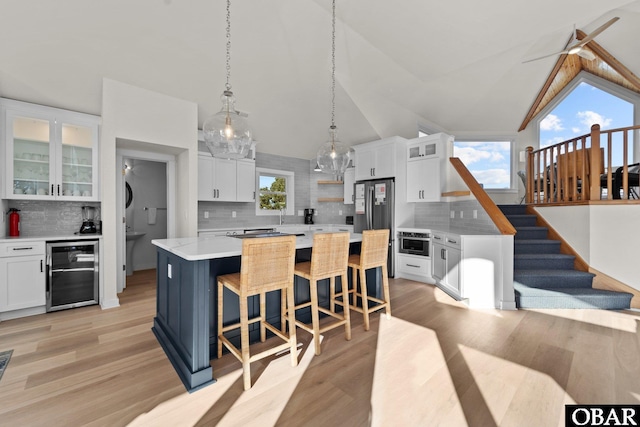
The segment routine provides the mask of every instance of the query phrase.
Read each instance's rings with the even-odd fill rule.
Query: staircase
[[[514,237],[514,272],[513,276],[516,304],[518,308],[591,308],[616,310],[629,309],[633,294],[603,290],[592,288],[594,274],[573,269],[575,256],[560,253],[560,241],[547,239],[547,227],[536,226],[536,215],[526,214],[526,205],[503,205],[498,206],[518,232]]]

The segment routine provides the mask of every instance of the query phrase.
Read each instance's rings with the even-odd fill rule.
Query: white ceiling
[[[525,64],[521,61],[563,49],[570,37],[574,25],[588,33],[614,16],[622,18],[595,40],[636,74],[640,74],[637,39],[640,34],[640,0],[399,0],[337,0],[336,71],[336,118],[340,139],[349,146],[392,135],[416,137],[418,122],[454,133],[515,134],[555,62],[553,57]],[[225,80],[225,0],[31,0],[0,0],[2,19],[0,27],[0,96],[100,115],[103,78],[108,78],[198,103],[200,127],[207,116],[218,111]],[[326,137],[330,119],[330,90],[331,0],[232,0],[232,26],[231,82],[239,110],[247,112],[260,152],[312,159]]]

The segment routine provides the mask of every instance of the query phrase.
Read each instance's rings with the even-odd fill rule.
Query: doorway
[[[175,235],[175,155],[128,149],[116,149],[116,161],[123,173],[118,174],[116,208],[122,218],[122,226],[117,238],[118,242],[117,265],[122,265],[122,271],[118,274],[117,293],[122,292],[126,287],[126,278],[136,269],[148,269],[155,268],[156,254],[155,246],[150,242],[154,239],[163,239]]]

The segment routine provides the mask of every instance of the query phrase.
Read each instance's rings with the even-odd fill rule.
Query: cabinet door
[[[446,250],[444,245],[439,243],[433,242],[433,253],[431,254],[432,262],[432,275],[435,280],[441,283],[445,277],[446,273]]]
[[[0,258],[0,311],[9,311],[46,305],[44,256],[27,256],[25,257],[14,257]]]
[[[5,147],[6,157],[5,193],[7,198],[20,199],[51,199],[51,188],[55,181],[55,169],[50,167],[50,160],[55,157],[54,141],[55,137],[53,118],[45,113],[34,112],[30,114],[20,111],[7,110],[6,115]]]
[[[359,149],[356,149],[355,160],[355,177],[356,181],[372,179],[374,176],[373,172],[375,168],[376,157],[375,150],[371,148],[363,148]]]
[[[236,201],[236,196],[237,192],[236,185],[236,160],[215,158],[214,161],[214,168],[213,172],[214,176],[214,187],[217,191],[216,201]]]
[[[427,202],[440,201],[441,192],[440,179],[440,165],[437,158],[432,158],[428,159],[415,160],[407,162],[407,202]]]
[[[247,160],[238,160],[236,164],[236,175],[237,181],[236,185],[237,191],[237,201],[246,202],[251,202],[255,201],[256,184],[255,173],[255,161]]]
[[[344,176],[344,204],[354,204],[354,194],[355,172],[355,168],[350,168],[345,171]]]
[[[55,166],[56,175],[55,181],[60,187],[60,195],[56,193],[56,197],[65,200],[99,200],[98,193],[99,186],[98,181],[99,174],[98,167],[98,126],[69,116],[58,121],[56,128],[56,140],[60,143],[56,145]]]
[[[445,284],[451,289],[458,295],[460,295],[459,266],[461,259],[461,250],[449,247],[446,247],[447,260],[446,265],[446,275]]]
[[[395,170],[396,148],[395,144],[390,143],[379,146],[376,150],[376,158],[374,168],[374,174],[375,178],[389,178],[395,176]]]
[[[214,201],[214,177],[213,173],[214,163],[214,159],[209,156],[198,156],[198,200],[207,201]]]

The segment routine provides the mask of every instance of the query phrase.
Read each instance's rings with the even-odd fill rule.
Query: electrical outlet
[[[477,210],[473,210],[473,219],[477,219],[478,215],[477,214]]]
[[[236,211],[232,211],[232,218],[236,218]]]
[[[303,210],[298,210],[298,216],[303,216]]]
[[[463,212],[461,209],[460,213],[460,217],[462,220],[463,216]]]
[[[455,218],[455,212],[456,211],[452,210],[450,212],[450,218],[453,219]]]
[[[342,216],[343,211],[341,210],[339,210],[339,215]]]
[[[209,218],[209,213],[208,211],[204,211],[204,218],[207,219]]]

